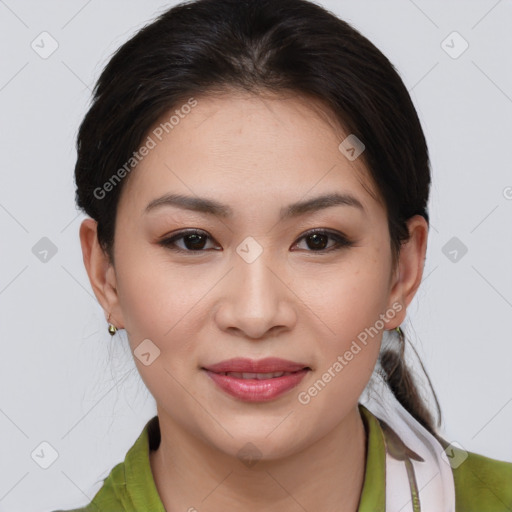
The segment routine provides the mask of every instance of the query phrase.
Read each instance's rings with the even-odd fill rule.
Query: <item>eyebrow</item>
[[[188,196],[177,194],[167,194],[151,201],[145,208],[145,214],[160,207],[169,206],[195,211],[223,218],[233,217],[233,211],[229,206],[212,199],[193,196]],[[280,220],[284,220],[292,217],[296,217],[306,213],[316,211],[335,206],[349,206],[354,207],[365,213],[366,212],[362,204],[357,198],[350,194],[346,193],[331,193],[291,204],[280,210]]]

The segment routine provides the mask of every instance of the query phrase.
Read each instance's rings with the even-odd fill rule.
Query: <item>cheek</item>
[[[319,320],[317,323],[319,330],[315,340],[317,363],[314,382],[309,382],[300,389],[307,394],[301,403],[310,401],[321,409],[327,410],[330,403],[355,403],[370,378],[379,354],[384,326],[382,315],[386,314],[388,295],[388,262],[362,257],[354,259],[336,272],[329,271],[329,279],[318,275],[315,286],[301,291],[307,299],[306,303]]]
[[[182,382],[183,361],[193,362],[196,358],[194,342],[197,336],[195,322],[190,321],[194,313],[193,305],[198,302],[200,297],[195,298],[195,293],[184,287],[184,277],[182,273],[171,271],[153,258],[152,262],[146,255],[133,252],[126,252],[118,260],[117,268],[118,280],[118,294],[128,340],[138,372],[147,387],[158,403],[168,403],[169,409],[186,408],[186,398],[178,382]],[[149,358],[143,358],[149,352]]]
[[[174,325],[179,323],[179,330],[185,325],[181,321],[199,300],[205,283],[201,280],[197,280],[185,269],[177,269],[160,257],[155,258],[154,250],[148,251],[127,249],[124,253],[120,245],[119,250],[122,255],[115,266],[118,280],[118,294],[126,331],[136,337],[151,337],[160,338],[170,336]]]
[[[379,354],[383,330],[381,316],[386,310],[386,280],[382,278],[378,268],[373,270],[348,272],[340,276],[338,282],[330,282],[324,289],[324,294],[315,295],[317,307],[311,306],[322,321],[319,325],[323,331],[315,338],[316,366],[311,378],[298,389],[297,400],[312,423],[319,429],[339,422],[358,401],[372,374]]]
[[[154,396],[163,399],[160,395],[172,389],[173,401],[183,393],[179,386],[172,376],[176,376],[181,382],[188,378],[187,372],[191,372],[200,358],[200,348],[197,344],[198,333],[210,309],[204,308],[205,296],[219,278],[205,271],[204,275],[197,272],[197,267],[193,266],[178,268],[154,251],[135,250],[126,246],[124,253],[120,243],[116,270],[118,278],[118,296],[123,315],[124,325],[132,353],[142,379]],[[159,356],[147,367],[137,355],[142,352],[154,352]]]
[[[297,404],[298,409],[296,418],[301,418],[303,427],[316,432],[326,432],[341,422],[357,404],[362,393],[371,377],[379,351],[379,335],[371,343],[366,346],[357,341],[350,342],[335,354],[326,358],[325,366],[319,367],[310,380],[297,391]]]
[[[297,294],[316,315],[319,320],[319,326],[322,330],[322,335],[325,339],[327,347],[335,347],[341,351],[349,339],[354,339],[365,329],[375,325],[381,314],[385,312],[389,296],[388,279],[390,262],[373,257],[371,251],[359,250],[337,266],[321,269],[311,277],[302,276],[294,281],[292,287],[300,289]]]

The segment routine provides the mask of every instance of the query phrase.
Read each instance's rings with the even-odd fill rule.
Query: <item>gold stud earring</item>
[[[114,325],[110,323],[110,318],[111,314],[109,313],[107,321],[108,323],[108,331],[111,336],[113,336],[115,335],[117,331],[117,327]]]

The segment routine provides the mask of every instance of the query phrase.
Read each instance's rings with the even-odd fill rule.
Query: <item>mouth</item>
[[[273,358],[269,357],[264,359],[256,360],[245,358],[234,358],[203,367],[203,369],[216,373],[259,374],[268,375],[280,373],[293,373],[307,368],[311,369],[307,364],[279,358]],[[273,378],[271,376],[262,378]]]
[[[217,388],[231,396],[246,402],[262,402],[275,399],[297,386],[309,371],[311,371],[311,367],[301,363],[274,358],[269,358],[261,360],[255,360],[236,358],[202,368]]]
[[[297,373],[302,370],[299,370],[295,372],[288,372],[280,371],[282,372],[262,373],[252,373],[246,372],[242,373],[238,372],[213,372],[219,375],[223,375],[233,377],[240,379],[252,379],[261,380],[272,379],[290,375]],[[310,369],[306,367],[302,369],[304,370]]]

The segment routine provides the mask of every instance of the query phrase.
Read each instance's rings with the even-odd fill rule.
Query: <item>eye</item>
[[[295,246],[301,241],[305,239],[307,247],[311,250],[307,252],[328,252],[352,246],[353,242],[339,232],[332,232],[321,228],[317,228],[308,232],[299,239]],[[207,241],[212,239],[206,232],[195,229],[183,231],[169,238],[164,239],[159,242],[160,245],[177,252],[204,252],[208,249],[220,250],[213,247],[206,247]],[[328,243],[329,239],[335,242],[329,246]],[[178,242],[183,242],[182,246],[178,246]]]
[[[339,232],[332,232],[321,228],[317,228],[308,232],[298,240],[305,240],[308,247],[313,250],[307,252],[328,252],[352,246],[353,242]],[[329,238],[335,242],[331,246],[327,246]]]
[[[194,229],[179,233],[169,238],[160,241],[159,244],[165,247],[178,252],[204,252],[206,240],[210,239],[211,237],[201,230]],[[183,242],[184,246],[178,247],[177,244],[178,240]]]

